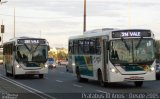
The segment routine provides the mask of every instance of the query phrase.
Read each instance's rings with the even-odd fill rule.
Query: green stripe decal
[[[82,75],[91,76],[93,76],[93,65],[92,56],[75,56],[75,60],[76,66],[79,66],[80,72]]]

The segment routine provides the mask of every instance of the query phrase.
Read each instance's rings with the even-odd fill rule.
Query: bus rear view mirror
[[[50,50],[50,46],[48,44],[48,52]]]

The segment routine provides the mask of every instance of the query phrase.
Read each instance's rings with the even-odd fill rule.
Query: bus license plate
[[[39,74],[39,71],[28,71],[26,72],[24,73],[26,74]]]
[[[133,76],[129,78],[131,79],[129,80],[144,80],[144,78],[142,77],[137,76]]]

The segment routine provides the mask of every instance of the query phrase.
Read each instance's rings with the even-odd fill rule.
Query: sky
[[[68,39],[70,36],[81,35],[83,34],[83,6],[84,0],[6,0],[9,2],[0,5],[0,23],[5,25],[5,32],[3,35],[3,42],[4,42],[14,37],[13,33],[14,29],[14,8],[15,10],[15,36],[18,37],[22,36],[35,37],[41,37],[47,39],[51,47],[63,47],[67,48],[68,44]],[[89,30],[105,28],[118,28],[123,29],[134,28],[151,29],[154,33],[156,39],[160,39],[160,4],[160,0],[86,0],[87,4],[87,15],[86,30]],[[1,1],[7,1],[3,0]]]

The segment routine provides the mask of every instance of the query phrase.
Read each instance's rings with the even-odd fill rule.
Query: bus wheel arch
[[[80,74],[80,70],[78,66],[76,68],[76,75],[79,83],[80,82],[87,82],[89,80],[86,78],[82,78]]]

